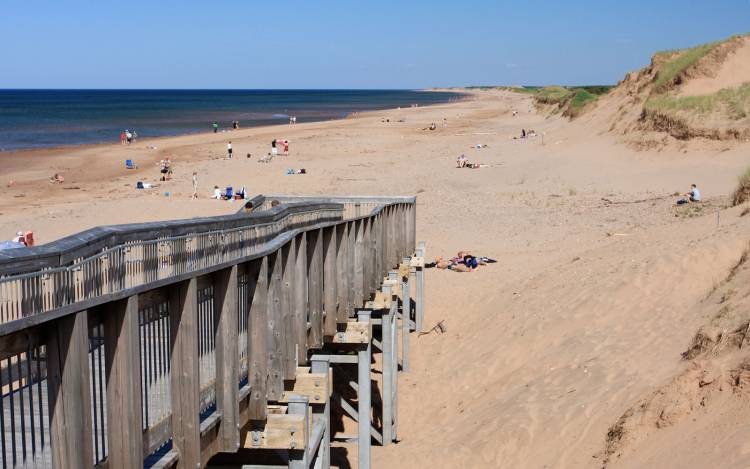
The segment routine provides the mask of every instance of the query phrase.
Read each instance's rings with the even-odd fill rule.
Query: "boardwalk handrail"
[[[251,422],[266,421],[266,405],[285,399],[285,382],[293,381],[314,350],[321,350],[375,293],[384,276],[400,265],[414,253],[416,208],[415,197],[258,196],[234,215],[99,227],[42,246],[0,252],[0,457],[12,467],[32,461],[36,467],[139,467],[157,460],[177,462],[177,467],[196,467],[218,452],[237,451],[241,431]]]

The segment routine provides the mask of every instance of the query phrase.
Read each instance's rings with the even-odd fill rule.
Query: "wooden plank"
[[[145,455],[142,436],[142,399],[141,395],[139,317],[138,312],[139,299],[137,295],[112,303],[110,308],[100,316],[103,317],[106,385],[107,422],[116,422],[117,431],[107,431],[107,456],[109,467],[137,467],[141,465]]]
[[[87,310],[51,322],[47,340],[47,381],[50,412],[50,430],[52,466],[60,468],[88,467],[92,465],[93,459],[92,419],[90,393],[90,372],[88,364],[88,352],[89,346]]]
[[[315,230],[307,233],[307,263],[309,319],[310,329],[307,339],[307,344],[309,348],[320,348],[323,344],[323,290],[324,286],[323,271],[323,235],[322,230]]]
[[[269,412],[264,427],[258,431],[258,437],[254,440],[252,431],[247,431],[242,445],[245,448],[256,449],[260,448],[265,449],[303,449],[307,446],[305,426],[305,415],[276,414]]]
[[[341,224],[336,227],[337,233],[337,257],[336,261],[337,295],[337,306],[336,323],[347,323],[348,313],[348,293],[349,289],[348,278],[348,253],[348,224]]]
[[[285,384],[285,390],[281,398],[278,402],[283,403],[288,403],[291,396],[296,395],[307,396],[310,404],[325,404],[330,396],[329,379],[328,374],[322,373],[298,373],[296,379]]]
[[[239,417],[238,394],[239,373],[238,332],[238,267],[236,266],[217,272],[213,275],[214,289],[215,338],[216,362],[215,388],[217,407],[217,412],[221,413],[221,419],[218,438],[218,450],[224,452],[235,452],[239,446]]]
[[[248,264],[247,270],[249,314],[248,327],[248,378],[250,389],[248,416],[249,420],[263,420],[266,416],[266,406],[269,376],[269,324],[268,315],[269,257],[264,257]]]
[[[336,331],[337,292],[336,267],[337,235],[336,226],[323,229],[323,250],[324,254],[323,269],[323,289],[324,335],[333,335]]]
[[[283,263],[281,249],[269,257],[270,280],[268,298],[268,336],[270,340],[269,355],[269,385],[267,390],[268,400],[277,400],[283,390],[282,361],[282,339],[281,335],[282,327],[281,313],[282,281],[282,267]]]
[[[170,359],[172,423],[173,445],[180,455],[177,468],[196,468],[200,463],[200,427],[198,407],[200,392],[198,352],[197,293],[197,280],[193,278],[187,281],[171,286],[169,290],[170,342],[172,350]]]
[[[417,257],[415,256],[410,259],[409,267],[414,268],[424,268],[424,258],[422,257]]]
[[[296,249],[294,263],[294,282],[291,286],[292,290],[293,310],[293,324],[294,342],[296,349],[296,361],[298,365],[306,363],[307,359],[309,309],[308,302],[308,264],[307,241],[308,236],[304,233],[302,233],[296,237]]]
[[[332,338],[332,343],[337,344],[368,344],[371,338],[370,327],[369,322],[362,322],[350,321],[346,323],[345,330],[336,333]]]
[[[294,371],[297,365],[297,354],[295,344],[296,339],[295,335],[293,293],[293,285],[295,280],[296,242],[294,238],[291,241],[281,248],[282,258],[282,278],[281,303],[281,333],[282,355],[281,363],[282,365],[282,376],[285,380],[294,378]]]

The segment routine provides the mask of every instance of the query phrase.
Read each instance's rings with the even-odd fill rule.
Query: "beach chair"
[[[126,167],[126,169],[136,169],[139,167],[135,164],[134,164],[133,160],[129,159],[127,159],[125,163]]]
[[[233,198],[233,188],[230,186],[229,185],[226,189],[225,193],[223,196],[224,199],[229,200]]]

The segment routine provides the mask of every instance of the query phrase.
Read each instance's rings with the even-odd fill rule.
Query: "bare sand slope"
[[[747,412],[749,400],[728,396],[697,422],[684,418],[662,431],[649,433],[630,423],[632,437],[607,454],[607,433],[623,414],[692,365],[680,357],[706,318],[696,307],[726,277],[750,239],[750,216],[740,216],[742,208],[719,211],[741,170],[750,163],[747,144],[727,148],[711,144],[639,153],[615,142],[592,113],[572,122],[528,112],[528,97],[499,92],[477,92],[467,101],[425,108],[385,111],[336,122],[244,130],[225,135],[202,135],[157,140],[158,151],[146,150],[147,141],[133,148],[104,146],[66,151],[1,156],[2,177],[18,181],[12,188],[0,187],[0,233],[32,228],[46,241],[99,224],[232,212],[236,204],[207,200],[189,201],[191,172],[198,171],[205,198],[213,185],[246,185],[251,193],[328,194],[418,194],[418,238],[427,241],[430,255],[452,255],[461,248],[499,259],[499,263],[468,274],[427,270],[426,326],[445,319],[448,333],[415,338],[412,371],[400,379],[400,444],[374,450],[374,467],[488,468],[603,467],[605,459],[613,467],[690,467],[687,449],[701,455],[700,461],[720,460],[726,450],[749,450],[738,442],[750,433],[725,412]],[[224,152],[226,138],[232,138],[237,156],[265,153],[272,137],[289,137],[293,154],[265,166],[248,159],[211,160]],[[175,179],[148,194],[131,189],[137,179],[156,180],[154,161],[172,154],[177,170]],[[695,181],[708,199],[701,211],[675,211],[670,193],[686,190]],[[459,153],[490,166],[482,169],[455,169],[455,158]],[[69,167],[63,187],[52,187],[43,180],[59,167]],[[130,154],[148,169],[134,175],[119,167]],[[534,129],[543,137],[514,141],[521,128]],[[447,117],[449,126],[432,132],[419,129]],[[306,167],[308,175],[284,176],[287,167]],[[724,466],[744,467],[739,455]],[[669,460],[662,456],[679,453],[686,456]],[[523,111],[513,118],[510,108]],[[689,445],[678,435],[690,435]]]
[[[750,81],[750,37],[741,38],[742,44],[729,54],[714,72],[715,75],[711,77],[700,77],[688,81],[679,88],[679,94],[683,96],[694,96],[711,94],[723,89],[736,87]]]

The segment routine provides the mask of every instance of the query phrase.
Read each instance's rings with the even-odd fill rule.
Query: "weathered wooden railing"
[[[322,348],[374,294],[386,274],[415,250],[415,198],[320,198],[278,197],[253,198],[254,211],[228,216],[96,228],[37,248],[0,251],[0,454],[2,467],[191,467],[201,466],[217,453],[238,451],[245,431],[255,439],[250,446],[273,448],[273,435],[254,431],[247,425],[276,418],[267,411],[269,402],[285,404],[287,415],[307,419],[309,403],[285,392],[285,382],[296,378],[314,350]],[[297,457],[309,463],[322,438],[319,434]],[[325,431],[311,421],[304,434]],[[319,378],[324,367],[312,362],[312,373]]]

